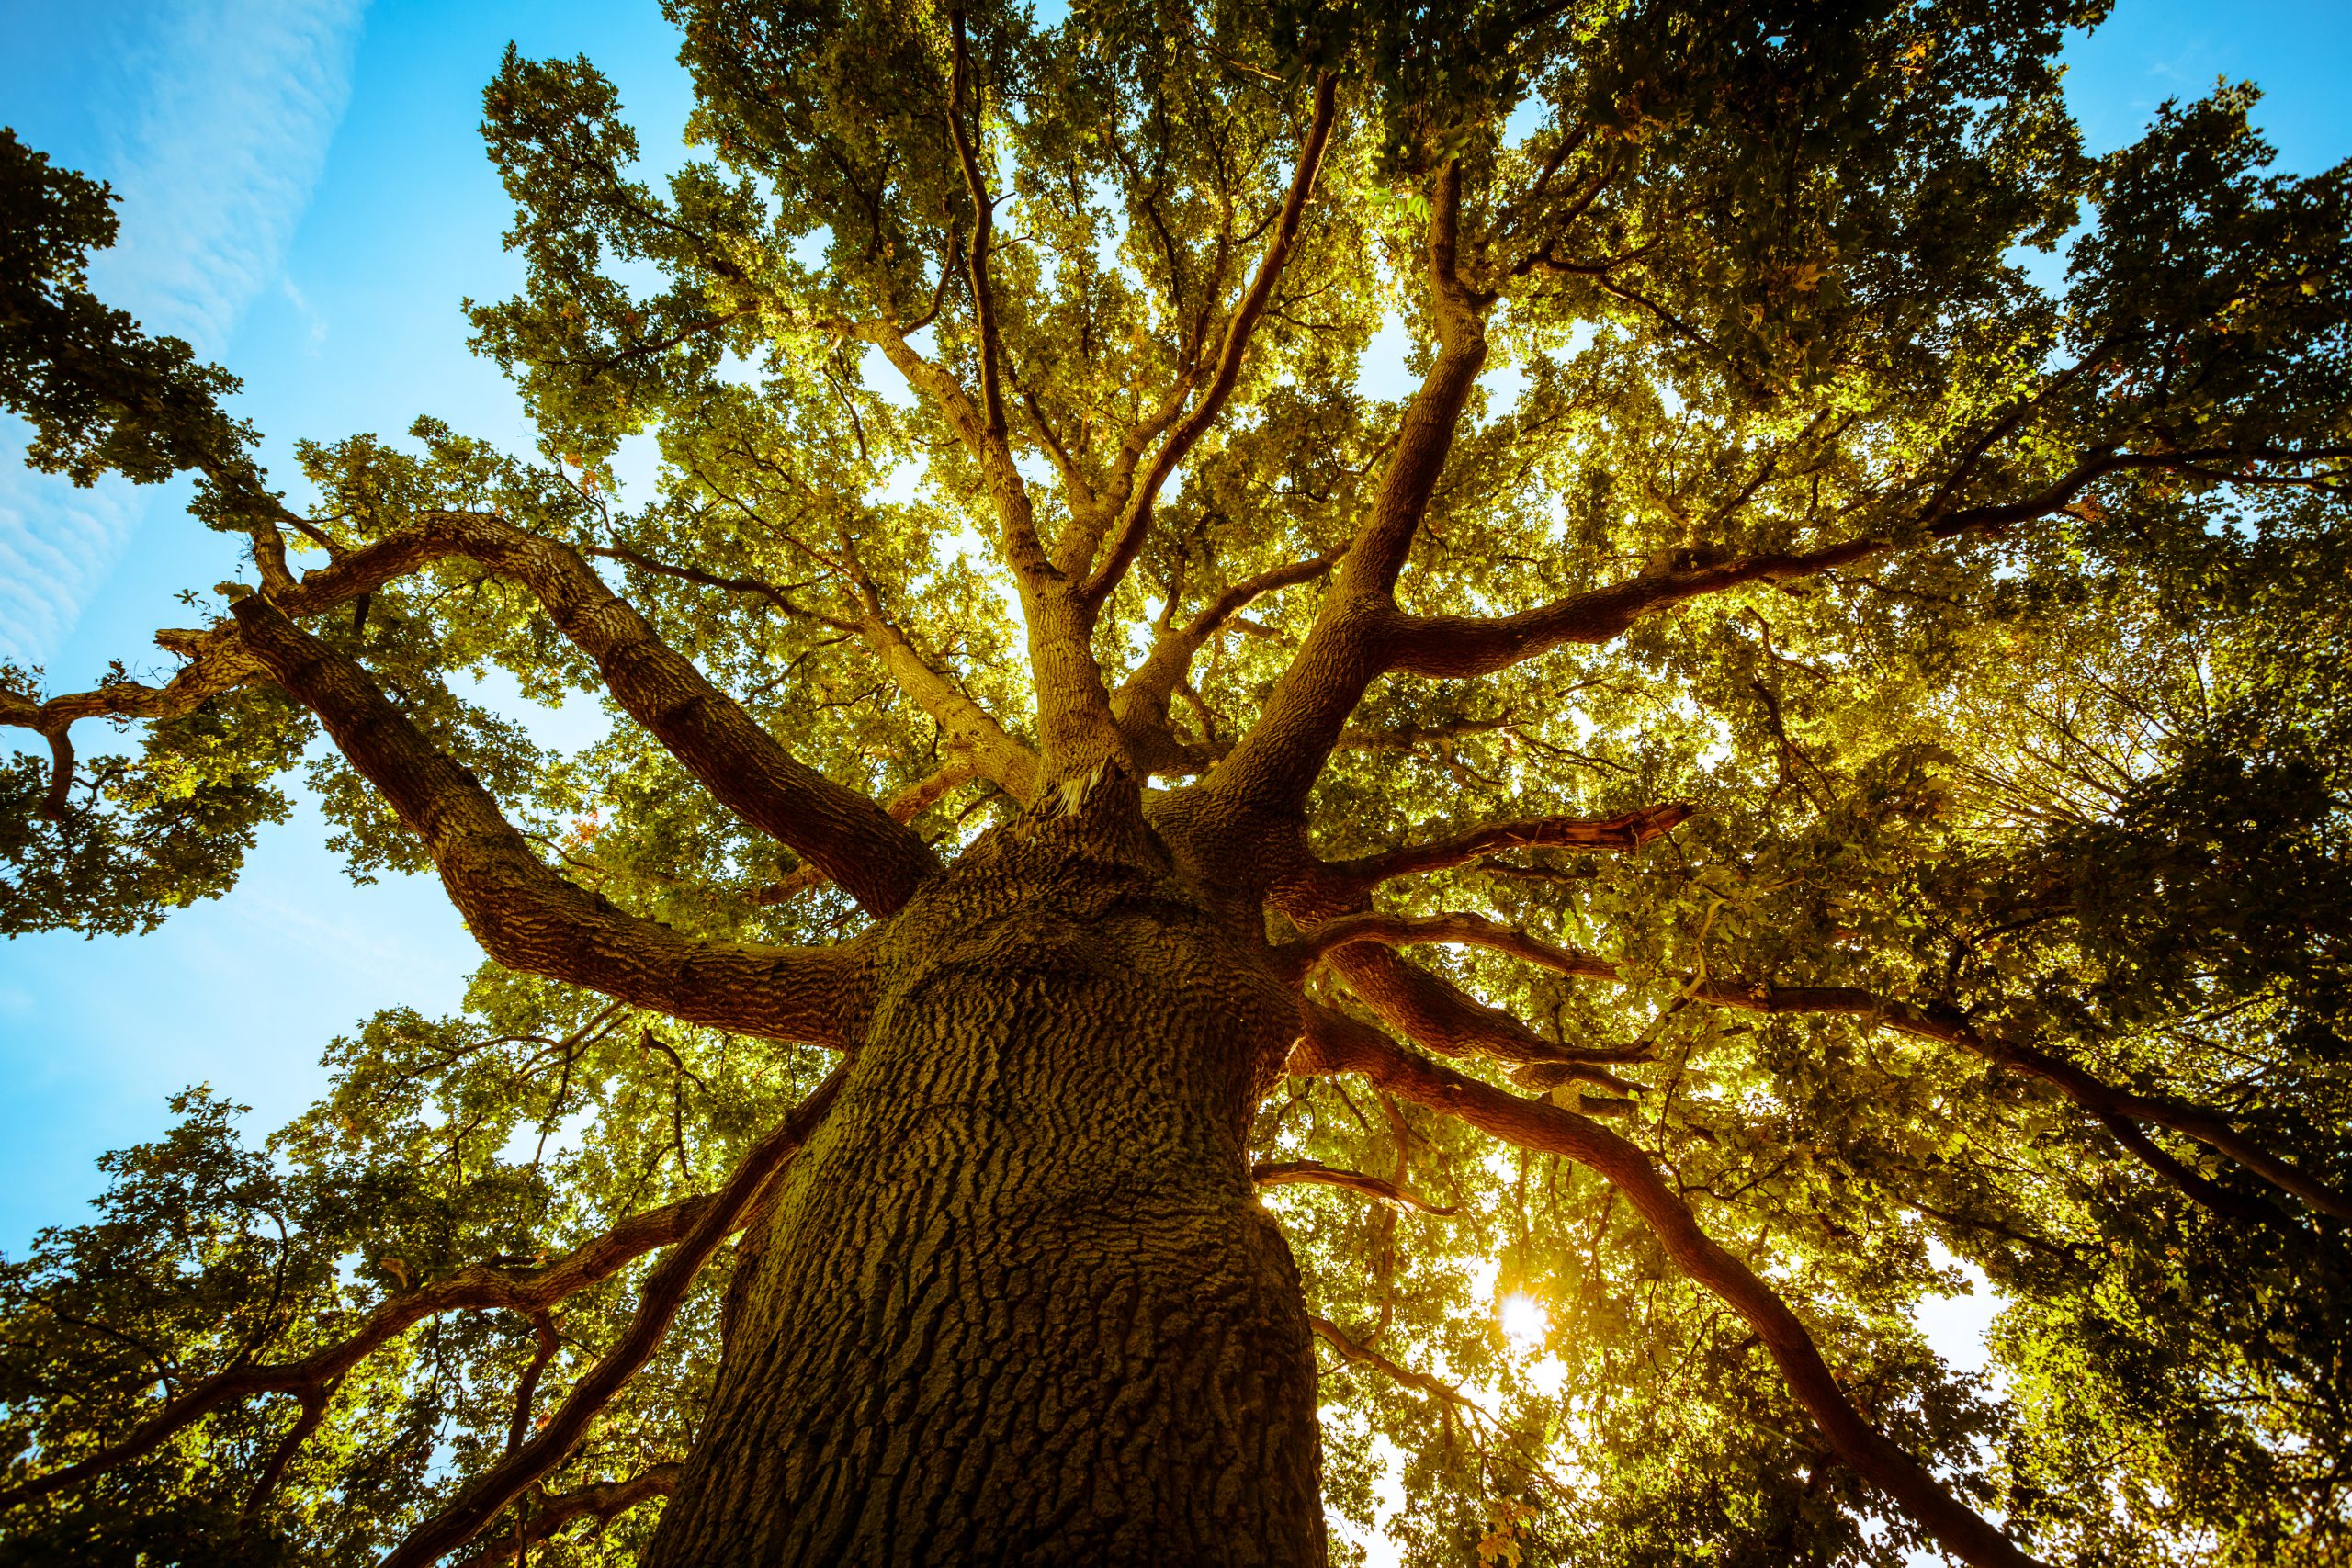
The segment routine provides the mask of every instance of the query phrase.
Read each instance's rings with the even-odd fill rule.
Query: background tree
[[[2165,109],[2138,145],[2086,160],[2061,106],[2052,53],[2089,5],[1091,7],[1032,11],[676,0],[701,158],[654,189],[608,84],[585,62],[506,60],[484,100],[528,286],[471,320],[526,396],[542,449],[506,454],[439,424],[302,446],[303,503],[271,487],[220,400],[235,382],[91,297],[83,262],[113,236],[105,191],[0,140],[0,392],[52,471],[198,478],[197,515],[251,539],[253,570],[198,627],[158,634],[178,673],[51,696],[13,671],[0,717],[47,740],[1,776],[7,929],[138,930],[225,887],[301,764],[356,875],[430,866],[490,956],[458,1017],[384,1013],[330,1048],[331,1097],[256,1149],[202,1090],[164,1140],[112,1156],[101,1213],[0,1271],[6,1557],[19,1562],[1322,1561],[1326,1509],[1365,1522],[1384,1438],[1404,1454],[1407,1549],[1429,1562],[1891,1562],[1921,1544],[1968,1561],[2339,1562],[2349,1550],[2346,705],[2347,175],[2270,176],[2241,90]],[[1953,1280],[1938,1245],[1998,1283],[2007,1397],[1937,1362],[1908,1308]],[[569,758],[471,700],[463,674],[495,663],[540,701],[596,693],[618,721]],[[1397,405],[1362,392],[1357,370],[1393,320],[1420,385]],[[83,719],[138,724],[137,750],[76,758]],[[2064,288],[2037,288],[2023,265],[2064,244]]]

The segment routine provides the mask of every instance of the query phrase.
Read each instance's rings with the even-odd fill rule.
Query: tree
[[[2086,158],[2060,101],[2054,50],[2097,6],[2003,0],[1891,5],[919,7],[842,0],[675,0],[697,152],[657,189],[609,84],[586,62],[505,60],[484,100],[528,286],[470,321],[526,397],[541,447],[505,453],[439,423],[303,446],[300,504],[259,470],[227,376],[89,295],[84,259],[114,237],[106,191],[6,140],[0,393],[52,472],[198,478],[196,515],[250,540],[253,571],[199,627],[158,633],[176,672],[52,696],[12,671],[0,717],[47,740],[5,774],[7,930],[138,931],[226,888],[301,763],[356,875],[430,867],[489,956],[458,1017],[382,1013],[329,1048],[330,1098],[257,1148],[200,1089],[164,1139],[113,1156],[101,1211],[0,1271],[8,1562],[1323,1562],[1327,1510],[1365,1523],[1383,1452],[1401,1453],[1408,1546],[1432,1562],[1892,1562],[1919,1544],[1968,1562],[2339,1562],[2352,1547],[2350,751],[2346,746],[2347,173],[2270,175],[2241,88],[2165,108],[2137,145]],[[1964,1259],[1999,1287],[2005,1391],[1940,1365],[1909,1315]],[[496,664],[538,701],[596,693],[616,722],[581,757],[546,752],[461,677]],[[1358,380],[1400,338],[1419,387],[1390,403]],[[137,749],[76,757],[85,719],[137,725]]]

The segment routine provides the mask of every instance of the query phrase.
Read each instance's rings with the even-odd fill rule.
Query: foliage
[[[2203,1107],[2337,1194],[2352,1184],[2352,714],[2342,465],[2352,446],[2352,173],[2272,175],[2242,87],[2164,109],[2135,145],[2087,158],[2060,100],[2053,51],[2098,7],[2052,0],[1884,5],[993,6],[962,13],[862,0],[671,0],[699,100],[679,171],[649,180],[613,86],[587,61],[503,60],[482,129],[515,206],[523,293],[470,308],[475,346],[514,377],[542,446],[503,454],[438,423],[305,444],[300,520],[269,492],[217,400],[234,382],[87,296],[81,257],[113,238],[104,190],[0,140],[0,398],[35,425],[34,461],[74,475],[204,473],[204,519],[251,533],[265,583],[288,547],[339,563],[443,514],[486,514],[572,546],[793,757],[904,814],[944,856],[1012,817],[1056,750],[1015,510],[1085,570],[1135,515],[1121,499],[1208,390],[1330,77],[1340,107],[1311,202],[1221,404],[1184,450],[1087,637],[1136,755],[1169,793],[1229,768],[1338,598],[1475,316],[1474,378],[1395,588],[1403,613],[1486,622],[1631,583],[1656,600],[1621,626],[1517,622],[1526,651],[1471,670],[1401,663],[1351,708],[1302,809],[1316,852],[1336,863],[1495,823],[1690,803],[1690,819],[1631,853],[1521,845],[1386,886],[1390,914],[1472,910],[1614,970],[1566,976],[1479,946],[1419,947],[1417,961],[1601,1072],[1485,1077],[1617,1121],[1719,1242],[1798,1309],[1850,1402],[2049,1562],[2324,1564],[2352,1554],[2352,1259],[2345,1227],[2175,1126],[2133,1158],[2109,1119],[2015,1065],[2030,1050],[2147,1101]],[[0,1421],[13,1483],[91,1456],[220,1369],[294,1361],[349,1336],[372,1310],[476,1265],[528,1271],[632,1214],[708,1190],[819,1077],[820,1055],[488,964],[458,1017],[381,1014],[330,1050],[330,1098],[255,1148],[220,1100],[190,1089],[164,1139],[115,1156],[95,1221],[51,1230],[0,1274]],[[1846,1468],[1740,1316],[1684,1273],[1608,1181],[1344,1076],[1292,1077],[1259,1108],[1255,1155],[1370,1173],[1456,1213],[1422,1216],[1321,1185],[1267,1190],[1336,1346],[1325,1352],[1327,1506],[1360,1534],[1392,1457],[1408,1505],[1388,1527],[1416,1562],[1892,1563],[1929,1539]],[[510,571],[444,551],[311,620],[492,795],[548,863],[626,913],[724,942],[825,942],[859,926],[858,902],[709,795]],[[435,1315],[341,1375],[300,1450],[285,1397],[227,1407],[95,1481],[11,1514],[0,1562],[363,1562],[519,1440],[541,1342],[524,1314]],[[0,773],[0,916],[8,930],[133,931],[226,887],[311,734],[274,688],[232,670],[182,713],[126,687],[74,715],[151,718],[141,755],[85,763],[66,809],[44,816],[48,758]],[[719,1350],[723,1265],[548,1490],[622,1479],[684,1452]],[[355,876],[428,866],[426,847],[339,752],[308,765]],[[2000,1294],[1991,1377],[1939,1364],[1913,1317],[1970,1269]],[[641,1265],[560,1301],[541,1409],[617,1337]],[[535,701],[605,700],[609,735],[567,758],[465,694],[494,665]],[[632,1562],[653,1510],[539,1546],[542,1562]],[[1876,1010],[1779,1011],[1771,988],[1868,993]],[[1371,392],[1402,340],[1418,401]],[[1302,567],[1219,618],[1227,587]],[[28,691],[0,717],[62,733]],[[1507,1298],[1540,1307],[1532,1337],[1505,1334]],[[1148,657],[1204,630],[1156,689]],[[1328,972],[1310,995],[1363,1012]]]

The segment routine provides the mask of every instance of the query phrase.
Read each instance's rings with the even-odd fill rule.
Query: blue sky
[[[504,295],[520,276],[501,247],[504,200],[476,139],[480,91],[510,38],[533,55],[586,53],[616,79],[650,150],[674,144],[688,95],[654,0],[0,0],[0,119],[63,163],[111,181],[122,195],[123,242],[101,285],[153,327],[183,335],[246,379],[239,411],[258,423],[282,472],[293,437],[401,431],[420,412],[521,446],[519,408],[492,368],[466,355],[458,299]],[[382,1005],[451,1006],[476,953],[435,886],[410,879],[355,889],[321,849],[316,817],[300,813],[265,836],[239,888],[140,939],[20,938],[0,951],[0,1251],[17,1256],[39,1225],[74,1221],[99,1185],[95,1156],[160,1130],[167,1093],[200,1080],[253,1107],[257,1132],[298,1111],[321,1088],[320,1047]],[[47,666],[55,690],[83,687],[114,657],[161,669],[149,632],[186,618],[171,595],[234,571],[230,545],[177,514],[178,491],[74,491],[0,462],[0,656]],[[2269,95],[2257,116],[2290,168],[2312,171],[2352,153],[2340,65],[2352,55],[2352,7],[2338,0],[2249,0],[2234,6],[2124,0],[2114,23],[2070,50],[2069,93],[2095,148],[2127,141],[2164,97],[2199,95],[2220,75],[2256,80]]]

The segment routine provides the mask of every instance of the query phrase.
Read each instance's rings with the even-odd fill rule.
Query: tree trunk
[[[739,1568],[879,1563],[1323,1563],[1314,1355],[1295,1269],[1281,1234],[1256,1205],[1244,1148],[1253,1106],[1297,1033],[1296,999],[1253,957],[1259,932],[1229,924],[1188,887],[1135,821],[1108,833],[1091,810],[1087,821],[1034,814],[998,834],[923,888],[881,936],[879,998],[840,1101],[797,1159],[737,1294],[713,1404],[649,1559],[652,1568]]]

